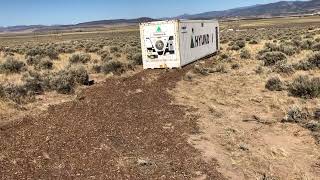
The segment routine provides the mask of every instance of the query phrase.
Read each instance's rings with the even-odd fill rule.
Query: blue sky
[[[61,24],[71,24],[95,20],[122,18],[150,17],[157,18],[162,17],[175,16],[187,13],[191,14],[204,12],[208,11],[229,9],[232,8],[265,3],[275,2],[279,0],[222,0],[156,0],[114,0],[110,1],[104,0],[0,0],[0,26],[27,25],[42,24],[46,25]]]

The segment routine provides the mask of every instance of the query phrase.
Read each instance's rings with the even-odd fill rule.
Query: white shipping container
[[[140,24],[141,45],[143,60],[143,65],[144,69],[167,68],[180,68],[186,65],[218,51],[219,49],[219,23],[215,20],[171,20],[169,21],[160,21],[144,23]]]

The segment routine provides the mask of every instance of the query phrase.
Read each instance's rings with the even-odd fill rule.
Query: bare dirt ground
[[[115,79],[109,79],[104,83],[85,90],[75,101],[51,106],[47,112],[39,117],[26,116],[22,119],[14,123],[5,125],[0,128],[0,179],[7,179],[188,179],[192,178],[203,179],[223,179],[222,175],[216,170],[217,164],[215,160],[204,161],[198,151],[188,143],[189,134],[196,134],[198,131],[197,118],[191,114],[186,116],[184,107],[172,103],[173,97],[168,94],[167,89],[172,89],[188,69],[169,72],[159,71],[148,71],[139,73],[131,77]]]
[[[176,99],[177,104],[197,109],[195,111],[188,114],[199,117],[200,133],[190,137],[189,142],[202,152],[203,156],[208,160],[214,159],[218,161],[219,166],[218,171],[229,179],[320,179],[320,150],[310,131],[295,124],[280,123],[290,106],[302,104],[307,107],[312,107],[319,104],[318,100],[303,100],[288,96],[286,92],[280,92],[274,93],[265,89],[265,83],[268,75],[257,75],[254,70],[257,64],[256,61],[247,62],[238,70],[231,70],[227,73],[217,73],[213,75],[203,76],[196,76],[190,81],[182,81],[178,83],[177,87],[170,92]]]

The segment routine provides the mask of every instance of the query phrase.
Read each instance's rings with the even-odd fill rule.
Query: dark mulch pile
[[[7,179],[188,179],[197,177],[201,174],[206,174],[208,179],[224,179],[216,170],[216,163],[213,161],[209,163],[203,161],[199,152],[187,143],[188,134],[197,132],[197,118],[185,116],[185,108],[172,104],[173,98],[167,93],[167,89],[173,88],[187,70],[173,70],[169,72],[154,70],[156,71],[145,71],[128,78],[110,79],[105,83],[95,86],[84,91],[80,100],[50,107],[46,114],[40,117],[27,117],[17,124],[0,128],[0,179]],[[158,78],[150,82],[151,76]]]

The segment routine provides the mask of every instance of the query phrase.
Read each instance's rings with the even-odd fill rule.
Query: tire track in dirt
[[[188,134],[197,132],[197,118],[192,116],[185,116],[185,107],[172,104],[173,98],[168,94],[167,89],[172,89],[189,68],[181,70],[174,70],[169,72],[159,71],[145,71],[128,78],[109,79],[104,83],[88,89],[83,92],[79,100],[50,107],[47,113],[39,117],[26,117],[18,124],[0,128],[0,179],[130,179],[187,179],[194,178],[223,179],[222,175],[216,171],[216,161],[204,162],[201,157],[200,153],[188,144]]]

